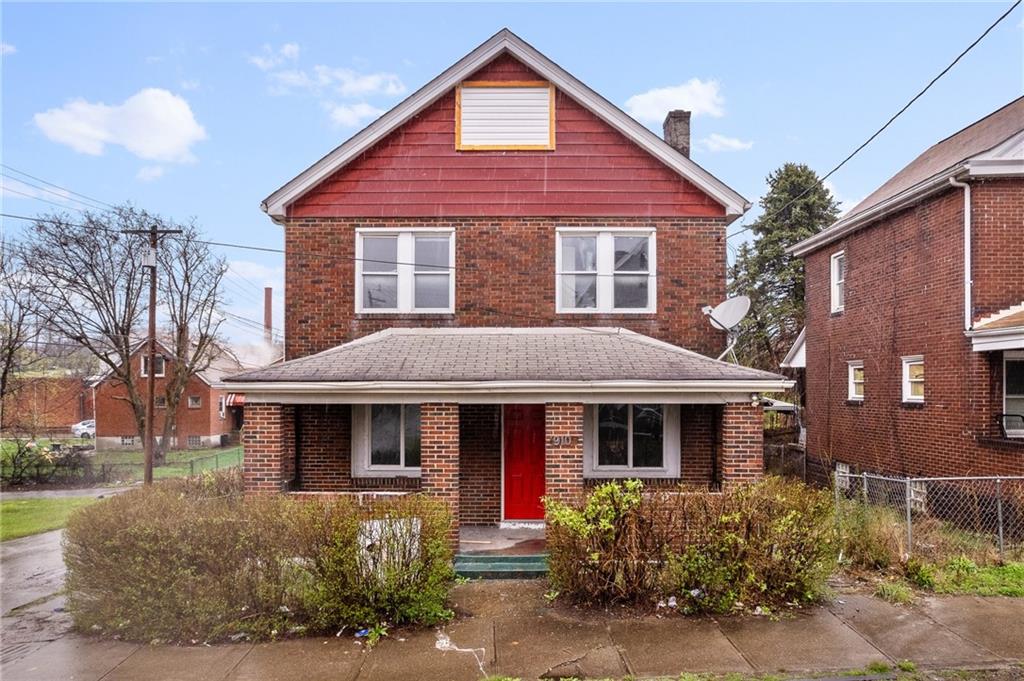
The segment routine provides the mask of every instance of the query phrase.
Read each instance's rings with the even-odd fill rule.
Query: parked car
[[[94,438],[96,433],[95,420],[92,419],[82,421],[71,426],[70,429],[73,435],[80,438],[89,439]]]

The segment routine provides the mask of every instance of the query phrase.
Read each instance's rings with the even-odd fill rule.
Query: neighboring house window
[[[924,359],[922,355],[902,357],[902,398],[904,402],[924,402]]]
[[[155,396],[154,400],[154,404],[156,408],[167,408],[167,401],[165,396]]]
[[[634,312],[654,312],[656,307],[656,275],[655,232],[636,230],[626,232],[566,230],[558,231],[556,250],[556,304],[558,312],[569,313]]]
[[[1004,356],[1004,396],[1003,413],[1012,417],[1003,419],[1007,437],[1024,438],[1024,352],[1005,351]]]
[[[225,396],[220,396],[218,400],[218,410],[219,418],[224,419],[226,416],[226,400]]]
[[[354,476],[361,477],[396,476],[419,476],[421,455],[420,408],[418,404],[376,404],[372,405],[353,405],[352,462]]]
[[[861,401],[864,399],[865,391],[864,392],[865,382],[864,366],[862,361],[856,360],[848,362],[848,400]]]
[[[680,462],[680,413],[678,405],[647,404],[602,404],[586,406],[584,417],[584,473],[588,477],[678,477]]]
[[[133,447],[136,443],[136,437],[134,436],[122,435],[120,439],[122,446]]]
[[[398,232],[367,230],[357,232],[356,291],[357,312],[410,313],[450,313],[454,311],[455,278],[454,273],[454,233],[450,230],[423,229]]]
[[[156,377],[165,377],[165,358],[159,354],[155,356],[155,365],[156,371],[154,375]],[[144,355],[141,358],[141,377],[148,377],[148,356]]]
[[[850,489],[850,477],[851,473],[849,464],[836,461],[835,466],[836,479],[835,483],[839,489],[846,490]]]
[[[555,90],[553,85],[545,81],[511,81],[505,82],[480,81],[462,83],[456,90],[455,146],[461,151],[512,150],[553,150],[555,146]]]
[[[202,404],[201,396],[188,396],[188,408],[200,408]]]
[[[830,261],[831,303],[831,312],[842,312],[845,308],[845,290],[846,260],[844,250],[832,255]]]
[[[197,448],[202,446],[202,437],[198,435],[187,435],[187,446],[190,448]]]

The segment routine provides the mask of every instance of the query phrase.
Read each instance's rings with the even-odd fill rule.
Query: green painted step
[[[547,574],[547,555],[517,555],[513,556],[491,555],[458,554],[455,559],[455,567],[457,574],[468,578],[489,579],[518,579],[542,577]]]

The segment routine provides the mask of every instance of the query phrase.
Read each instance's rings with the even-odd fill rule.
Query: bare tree
[[[214,256],[208,245],[202,242],[201,235],[193,223],[182,228],[182,233],[165,238],[158,255],[158,277],[159,293],[167,318],[167,344],[173,355],[165,379],[166,414],[163,427],[162,443],[169,443],[175,429],[177,409],[190,377],[207,369],[220,352],[218,334],[223,318],[218,312],[223,301],[222,280],[227,268],[223,258]],[[162,445],[158,450],[157,458],[161,463],[165,449]]]
[[[17,245],[0,240],[0,428],[9,425],[5,419],[4,406],[21,384],[17,379],[17,374],[24,371],[39,358],[37,354],[31,352],[28,346],[38,336],[38,303],[31,290],[31,275],[27,268]]]
[[[147,248],[142,238],[121,233],[128,230],[164,229],[172,225],[158,217],[128,205],[104,213],[88,213],[71,221],[66,215],[49,215],[37,219],[28,249],[37,284],[34,290],[48,325],[96,357],[114,381],[124,387],[123,399],[130,404],[139,436],[145,437],[145,383],[132,371],[131,357],[145,338],[140,328],[145,311],[148,276],[142,260]],[[164,343],[175,355],[166,359],[171,369],[167,378],[164,436],[156,452],[155,463],[161,466],[174,429],[174,414],[190,375],[207,367],[215,347],[219,321],[214,320],[213,309],[219,305],[224,263],[214,258],[192,224],[180,234],[161,243],[158,265],[158,287],[162,297],[158,304],[158,319],[163,319],[168,341]]]

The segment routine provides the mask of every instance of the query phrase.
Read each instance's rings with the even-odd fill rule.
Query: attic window
[[[553,84],[543,81],[467,81],[456,88],[456,149],[461,151],[508,150],[555,150],[554,113],[555,90]]]

